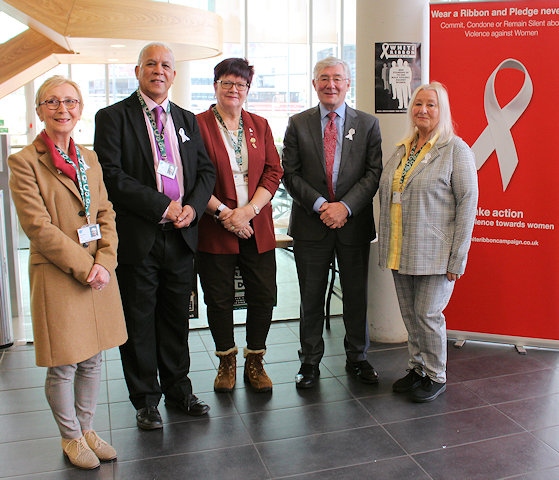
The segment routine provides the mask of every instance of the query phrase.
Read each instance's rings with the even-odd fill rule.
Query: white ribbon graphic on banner
[[[484,107],[488,124],[472,147],[476,160],[476,166],[478,171],[495,149],[496,150],[503,186],[503,191],[505,191],[510,181],[518,163],[518,158],[514,141],[510,130],[523,113],[529,104],[533,91],[533,84],[528,72],[522,63],[514,59],[506,59],[491,74],[486,83],[484,97]],[[495,79],[498,72],[507,68],[519,70],[525,74],[524,82],[519,92],[502,110],[495,95]]]

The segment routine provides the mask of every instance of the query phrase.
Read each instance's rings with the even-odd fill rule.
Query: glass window
[[[80,88],[84,102],[84,107],[81,119],[74,130],[73,135],[74,139],[77,143],[89,146],[93,145],[94,131],[94,118],[96,111],[105,106],[106,106],[105,83],[105,65],[95,64],[91,65],[72,65],[71,72],[72,79],[77,83]]]
[[[3,123],[0,127],[5,128],[10,136],[10,143],[13,148],[19,148],[27,144],[27,130],[26,107],[25,88],[23,87],[10,94],[0,99],[0,119]]]
[[[331,55],[340,56],[347,60],[353,72],[355,68],[355,0],[288,0],[281,2],[273,0],[216,0],[211,3],[212,9],[223,18],[224,32],[223,54],[218,57],[190,62],[191,90],[190,109],[196,113],[206,110],[214,102],[213,67],[222,59],[234,56],[246,57],[256,70],[247,100],[247,109],[266,118],[269,122],[277,144],[281,144],[289,116],[310,107],[318,101],[311,82],[312,76],[311,68],[318,59]],[[354,105],[353,88],[348,93],[348,104]],[[183,4],[200,7],[187,0],[183,0]],[[343,31],[343,39],[339,33]],[[312,18],[308,17],[311,10]]]
[[[110,105],[126,98],[138,88],[138,82],[135,75],[135,64],[112,64],[108,66],[108,74],[109,84],[106,92],[107,96],[106,103],[102,106]]]

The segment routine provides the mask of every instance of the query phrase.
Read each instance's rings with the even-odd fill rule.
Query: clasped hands
[[[166,216],[165,217],[173,223],[174,227],[178,229],[187,227],[191,224],[195,217],[195,213],[194,209],[190,205],[186,205],[182,206],[179,202],[175,201],[171,201],[167,210]]]
[[[254,209],[249,205],[232,209],[226,208],[220,213],[219,220],[225,229],[235,234],[240,238],[246,239],[250,238],[254,234],[254,230],[250,224],[250,220],[255,216]]]
[[[109,283],[110,279],[110,274],[105,267],[99,264],[95,263],[90,271],[86,281],[92,289],[101,290]]]
[[[344,226],[347,222],[347,218],[349,214],[348,210],[342,202],[325,202],[320,206],[319,211],[321,221],[328,227],[332,229],[340,228]]]

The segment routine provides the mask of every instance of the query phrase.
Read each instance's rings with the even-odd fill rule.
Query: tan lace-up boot
[[[78,439],[66,439],[62,438],[62,445],[63,451],[73,465],[79,468],[86,469],[93,469],[99,467],[100,463],[98,458],[88,445],[84,437],[83,436]]]
[[[263,357],[266,351],[267,350],[252,350],[245,348],[244,351],[245,362],[244,373],[244,381],[250,384],[253,389],[257,392],[267,392],[272,390],[272,382],[266,373],[263,366]]]
[[[235,386],[236,380],[236,357],[238,350],[236,346],[226,351],[216,351],[215,354],[220,358],[220,362],[217,375],[214,382],[214,392],[231,392]]]

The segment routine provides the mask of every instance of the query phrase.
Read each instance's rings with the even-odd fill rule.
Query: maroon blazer
[[[248,198],[251,199],[258,187],[263,187],[274,195],[280,183],[283,173],[278,152],[276,148],[270,126],[265,118],[242,110],[242,116],[249,157],[248,184]],[[208,154],[216,169],[216,181],[213,194],[228,207],[233,209],[237,207],[236,192],[228,154],[214,115],[211,109],[196,115],[202,137]],[[198,251],[216,254],[239,254],[239,239],[235,234],[225,230],[211,215],[205,213],[199,221],[199,236]],[[270,201],[252,221],[257,248],[259,253],[274,249],[276,245]]]

